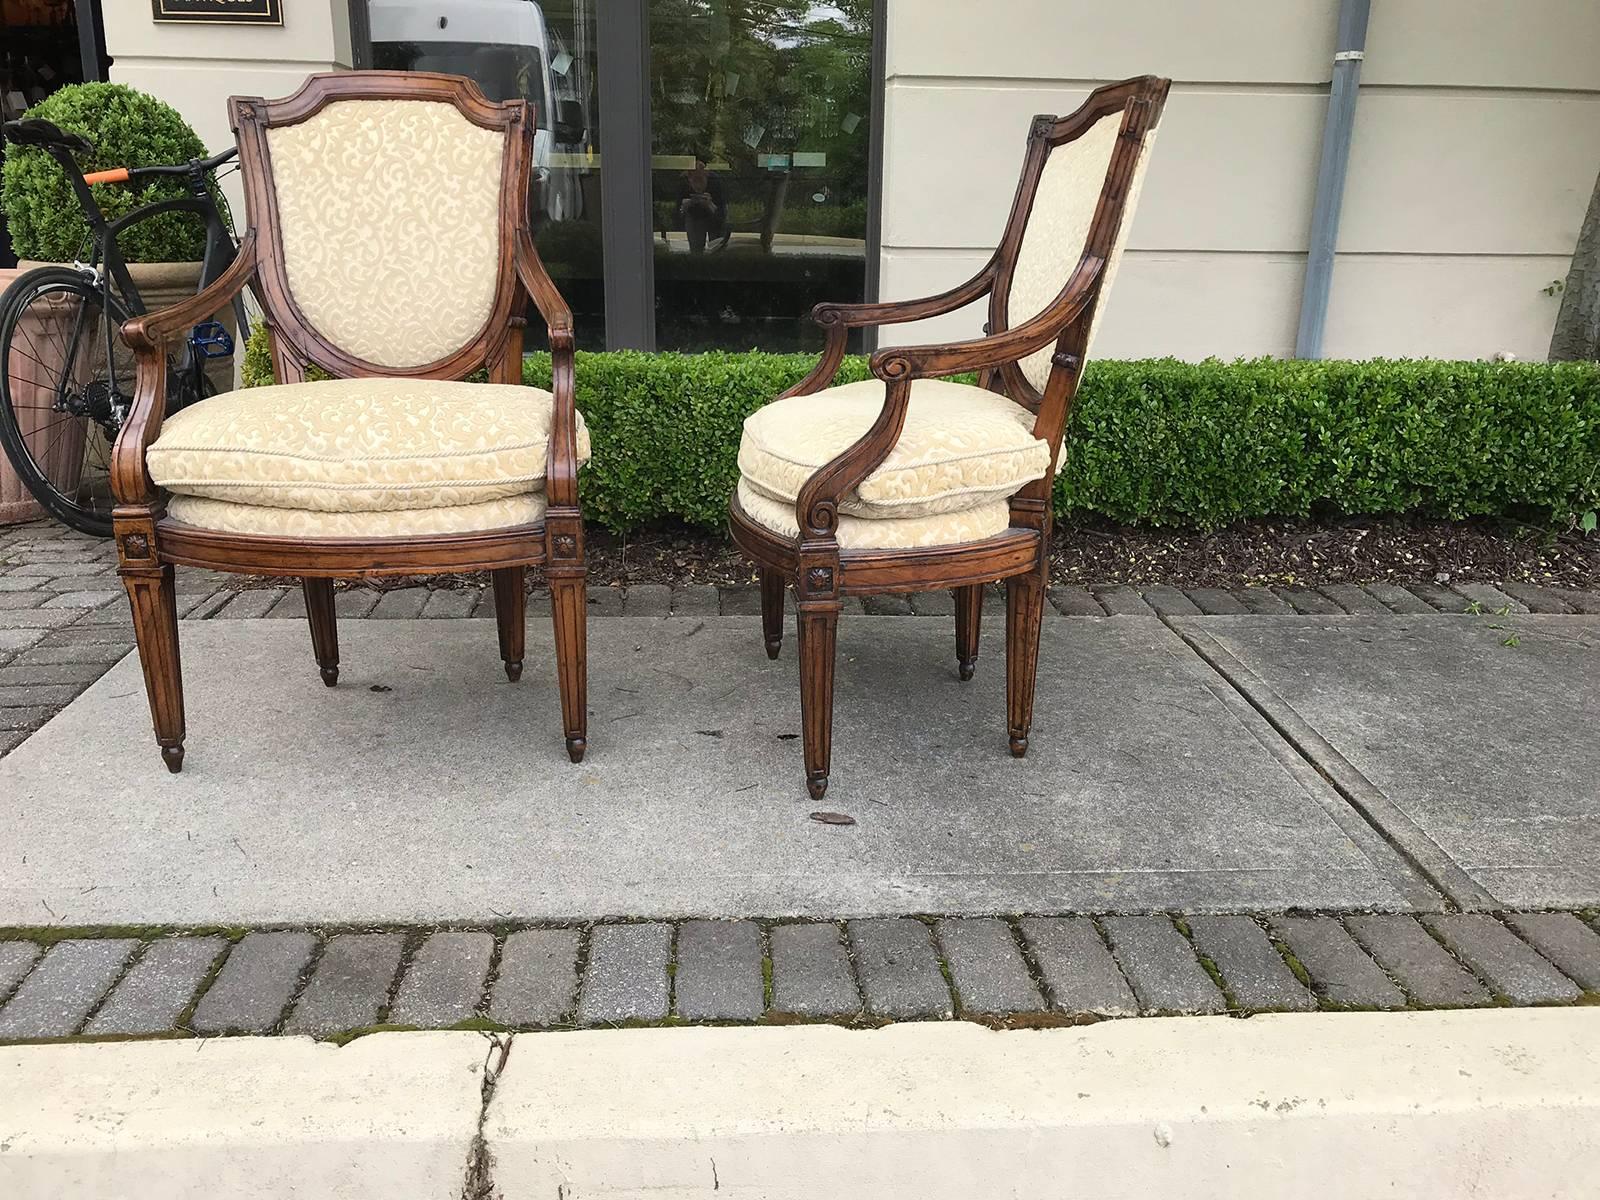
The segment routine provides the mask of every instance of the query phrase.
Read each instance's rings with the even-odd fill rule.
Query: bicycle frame
[[[129,227],[166,212],[192,212],[202,219],[206,232],[199,288],[203,290],[226,270],[236,255],[235,242],[207,185],[207,175],[197,172],[183,175],[191,196],[154,202],[113,221],[107,221],[71,151],[59,146],[43,146],[61,167],[73,189],[92,234],[88,268],[101,278],[109,278],[108,299],[119,300],[123,319],[148,312],[117,245],[117,236]],[[180,373],[200,370],[193,346],[186,339],[178,369]],[[113,320],[106,320],[107,360],[114,374],[116,362]],[[234,306],[241,332],[247,325],[242,300],[236,298]],[[76,344],[84,314],[80,312],[72,344]]]

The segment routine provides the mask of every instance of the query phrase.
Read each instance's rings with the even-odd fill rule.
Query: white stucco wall
[[[185,117],[213,153],[234,142],[227,115],[227,98],[238,95],[278,98],[294,92],[310,73],[349,66],[351,60],[347,5],[337,0],[292,0],[284,5],[284,24],[280,26],[153,22],[150,5],[142,0],[106,0],[102,7],[111,80],[141,89],[175,106]],[[236,210],[243,214],[237,174],[224,185]]]
[[[900,299],[938,291],[970,276],[987,259],[1007,215],[1031,114],[1069,112],[1098,83],[1148,71],[1175,79],[1126,256],[1095,348],[1098,356],[1223,356],[1292,354],[1333,49],[1338,0],[998,0],[978,7],[960,0],[888,0],[882,295]],[[1381,0],[1373,5],[1325,343],[1328,356],[1544,357],[1559,302],[1541,290],[1564,274],[1600,160],[1600,5],[1576,0]],[[885,331],[884,343],[977,335],[984,320],[980,305],[953,316]]]

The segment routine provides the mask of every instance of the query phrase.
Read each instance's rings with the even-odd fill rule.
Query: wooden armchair
[[[122,337],[137,353],[136,396],[113,450],[114,530],[156,734],[168,769],[181,770],[185,730],[172,564],[303,579],[313,650],[325,684],[336,685],[339,661],[332,579],[480,570],[491,571],[501,655],[510,680],[520,678],[525,647],[525,566],[545,563],[551,589],[564,734],[572,761],[585,750],[585,557],[576,473],[588,454],[588,434],[574,405],[572,316],[540,262],[525,222],[534,121],[525,103],[491,104],[467,79],[421,73],[367,72],[317,75],[286,100],[232,99],[249,220],[234,265],[200,296],[126,324]],[[278,385],[217,395],[166,417],[167,352],[193,326],[251,285],[264,309]],[[522,386],[522,328],[529,299],[547,322],[554,366],[552,392]],[[311,366],[335,378],[307,382]],[[489,383],[461,382],[483,368]]]
[[[741,478],[729,510],[733,538],[760,569],[764,633],[769,658],[780,653],[785,586],[796,592],[805,770],[811,796],[821,799],[829,780],[836,625],[845,595],[955,589],[959,678],[970,679],[977,659],[982,585],[1001,578],[1007,581],[1007,706],[1011,753],[1025,755],[1030,730],[1052,518],[1051,491],[1069,411],[1103,299],[1114,274],[1170,81],[1144,76],[1097,89],[1070,117],[1035,117],[1011,214],[995,255],[973,279],[941,295],[916,301],[818,306],[812,315],[827,333],[826,349],[808,378],[747,419],[739,457]],[[851,328],[911,321],[955,310],[988,295],[988,335],[979,340],[881,350],[871,358],[872,380],[831,388]],[[944,381],[940,376],[978,372],[979,387]]]

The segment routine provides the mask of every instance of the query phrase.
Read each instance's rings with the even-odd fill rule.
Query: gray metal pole
[[[1328,113],[1324,130],[1295,352],[1297,358],[1321,358],[1339,226],[1371,0],[1341,0]]]
[[[652,351],[655,347],[655,295],[651,189],[650,57],[647,0],[607,0],[596,8],[598,63],[603,103],[600,126],[601,215],[607,348]]]

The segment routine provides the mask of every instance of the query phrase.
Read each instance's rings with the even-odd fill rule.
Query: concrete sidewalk
[[[591,755],[576,768],[560,753],[547,628],[531,624],[528,674],[514,687],[500,675],[490,621],[344,622],[341,687],[318,686],[299,621],[184,622],[190,753],[182,776],[168,776],[152,748],[137,661],[130,655],[0,763],[6,822],[0,829],[0,925],[380,923],[706,916],[838,916],[961,913],[1579,908],[1600,903],[1600,826],[1593,818],[1600,759],[1600,621],[1588,616],[1118,618],[1048,620],[1041,657],[1038,715],[1028,759],[1011,761],[1003,737],[1003,657],[992,621],[975,681],[956,682],[946,621],[856,617],[841,626],[834,779],[827,806],[855,817],[854,827],[818,826],[802,790],[794,661],[767,662],[754,618],[597,619],[591,634]]]

